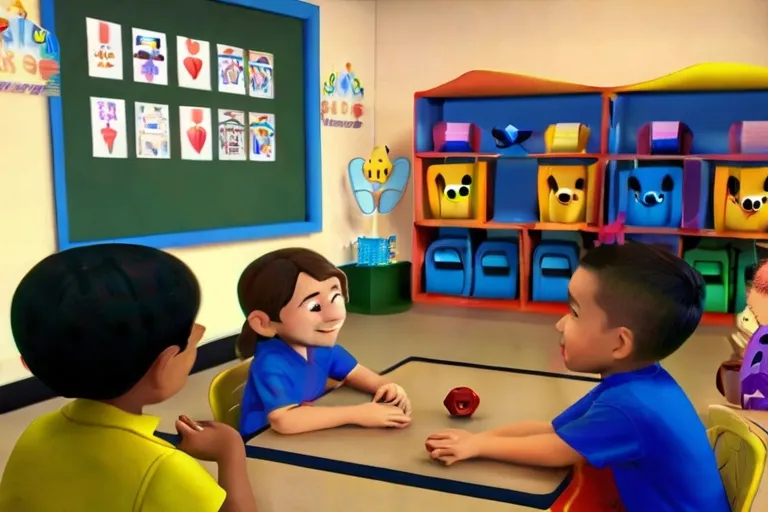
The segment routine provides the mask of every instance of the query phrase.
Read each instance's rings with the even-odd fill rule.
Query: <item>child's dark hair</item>
[[[628,242],[623,245],[603,245],[587,252],[581,261],[581,266],[597,275],[599,283],[597,302],[606,313],[610,327],[625,326],[633,332],[635,343],[635,351],[632,357],[645,360],[661,360],[675,352],[693,333],[701,320],[705,289],[705,284],[701,275],[683,260],[664,249],[646,244]]]
[[[184,263],[170,254],[148,247],[124,244],[100,244],[70,249],[45,258],[31,269],[17,287],[11,303],[11,329],[20,354],[32,373],[54,392],[65,397],[98,400],[114,399],[126,393],[142,379],[158,356],[168,347],[175,346],[185,349],[200,306],[200,290],[196,277]]]
[[[237,289],[240,306],[246,317],[253,311],[262,311],[274,322],[280,322],[280,312],[291,300],[300,273],[305,273],[317,281],[323,281],[335,277],[339,279],[344,300],[348,300],[348,289],[346,275],[323,256],[309,249],[303,248],[286,248],[274,251],[262,256],[251,263],[243,272],[239,280]],[[266,339],[251,329],[247,317],[236,343],[237,354],[241,358],[247,358],[254,355],[257,343]]]

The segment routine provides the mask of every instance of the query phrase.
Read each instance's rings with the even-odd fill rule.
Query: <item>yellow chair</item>
[[[711,444],[715,452],[717,462],[731,508],[732,512],[750,512],[760,489],[760,485],[763,479],[767,455],[765,436],[760,433],[759,427],[742,417],[736,410],[720,405],[711,405],[709,409],[711,427],[707,432]]]
[[[237,365],[227,369],[216,375],[210,384],[208,397],[211,410],[215,421],[224,423],[238,430],[240,419],[240,410],[243,393],[247,380],[252,358],[248,358]],[[326,385],[327,391],[343,384],[328,378]]]
[[[240,406],[252,358],[249,358],[234,366],[223,371],[214,377],[209,388],[209,404],[215,421],[221,422],[231,426],[236,429],[239,427],[240,415]]]

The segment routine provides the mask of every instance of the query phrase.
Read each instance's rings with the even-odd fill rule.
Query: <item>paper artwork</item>
[[[219,92],[244,95],[246,94],[246,85],[244,75],[244,58],[242,49],[225,45],[217,44],[217,51],[218,77],[218,88]]]
[[[249,143],[250,149],[249,153],[251,161],[275,161],[276,156],[275,137],[275,116],[272,114],[258,113],[249,113],[249,135],[250,139]]]
[[[118,99],[91,97],[91,121],[93,158],[127,158],[127,141],[125,111],[125,100]]]
[[[167,47],[165,34],[144,29],[132,28],[133,58],[133,73],[135,82],[162,85],[168,85]]]
[[[170,132],[169,109],[167,105],[136,102],[135,106],[136,146],[136,153],[138,158],[157,159],[170,159]]]
[[[180,87],[202,90],[211,90],[210,48],[210,44],[206,41],[196,40],[181,36],[177,36],[177,61],[178,83]]]
[[[219,144],[218,149],[219,160],[238,161],[243,161],[247,160],[246,139],[247,128],[245,122],[245,112],[232,110],[220,109],[218,112],[218,140]]]
[[[249,83],[248,86],[250,96],[254,97],[271,99],[274,98],[274,57],[272,54],[249,50],[248,55]]]
[[[181,157],[184,160],[193,160],[208,161],[212,160],[212,147],[210,134],[211,128],[211,117],[210,108],[181,106],[179,111],[180,115]]]
[[[121,36],[121,26],[117,24],[92,18],[86,18],[87,49],[88,67],[89,76],[97,78],[123,80],[123,62]]]

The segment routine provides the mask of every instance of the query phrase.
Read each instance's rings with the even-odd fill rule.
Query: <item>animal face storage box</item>
[[[476,164],[446,164],[432,165],[427,169],[426,178],[426,190],[430,213],[432,218],[441,219],[469,219],[475,216],[476,201],[480,188],[477,182],[478,173]]]
[[[717,231],[746,231],[763,232],[768,231],[768,177],[768,167],[739,168],[735,167],[721,166],[716,168],[715,174],[714,197],[714,226]]]
[[[641,167],[621,174],[619,178],[619,185],[621,192],[619,196],[619,211],[626,211],[626,225],[656,227],[666,227],[673,228],[680,227],[682,221],[683,199],[683,171],[681,167]]]
[[[588,174],[588,167],[583,165],[549,165],[538,167],[538,195],[540,218],[541,222],[572,223],[585,222],[586,218],[588,192],[587,188]]]

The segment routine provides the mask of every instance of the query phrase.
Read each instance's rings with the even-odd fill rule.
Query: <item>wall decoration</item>
[[[339,72],[334,70],[328,76],[322,87],[321,106],[321,119],[324,127],[360,129],[363,124],[362,118],[364,114],[364,86],[354,71],[351,63],[346,63],[343,71]]]

